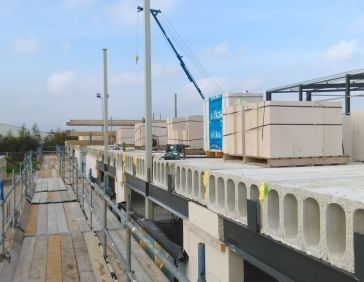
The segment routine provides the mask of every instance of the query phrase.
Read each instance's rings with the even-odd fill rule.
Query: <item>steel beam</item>
[[[127,173],[126,180],[126,184],[129,188],[138,193],[145,196],[149,200],[159,205],[173,213],[181,218],[188,218],[188,199],[185,198],[175,193],[172,193],[153,184],[147,182],[139,178]]]
[[[271,101],[272,99],[272,93],[270,92],[266,92],[266,101]]]
[[[312,93],[309,91],[307,91],[306,94],[306,101],[312,101]]]
[[[356,275],[360,281],[364,281],[364,235],[356,232],[354,232],[354,249],[355,267],[354,265]]]
[[[299,101],[303,101],[303,89],[302,85],[299,85]]]
[[[345,91],[345,115],[350,115],[350,76],[347,74],[345,77],[345,86],[346,84]]]
[[[250,231],[244,226],[223,217],[224,235],[224,243],[233,251],[251,263],[275,278],[280,281],[318,281],[318,279],[323,282],[342,281],[340,282],[358,281],[353,274],[346,272],[316,258],[294,249],[284,244],[274,240],[263,234]]]

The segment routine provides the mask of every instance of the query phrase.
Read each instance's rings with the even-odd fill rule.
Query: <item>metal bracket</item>
[[[174,190],[173,179],[172,174],[168,174],[167,183],[168,190],[169,192],[173,192]]]
[[[360,281],[364,281],[364,234],[361,234],[357,232],[354,232],[354,261],[355,275]]]
[[[9,264],[11,261],[11,256],[9,252],[4,252],[6,253],[0,254],[0,261],[4,261],[5,259]]]
[[[247,199],[247,226],[250,231],[257,233],[260,231],[260,220],[259,206],[259,202],[252,200]]]

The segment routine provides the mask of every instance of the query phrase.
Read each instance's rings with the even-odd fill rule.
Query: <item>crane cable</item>
[[[212,77],[206,70],[194,55],[182,38],[177,32],[165,16],[163,15],[166,27],[173,38],[176,44],[183,52],[189,60],[193,66],[199,73],[202,79],[203,78],[207,82],[212,90],[220,92],[221,90],[216,81],[214,81]]]
[[[178,44],[179,47],[183,50],[185,54],[193,65],[200,73],[200,75],[208,81],[211,87],[218,91],[223,92],[223,90],[217,82],[206,69],[202,64],[196,57],[188,46],[180,35],[167,18],[162,12],[161,14],[163,19],[166,24],[166,26],[174,39]]]
[[[139,54],[138,56],[139,50],[139,13],[137,13],[137,20],[136,41],[136,46],[135,61],[136,65],[138,64],[139,58]]]
[[[223,90],[214,78],[206,69],[193,53],[186,43],[176,30],[171,23],[163,13],[159,13],[163,16],[159,18],[164,22],[164,29],[168,30],[169,36],[171,36],[176,45],[181,49],[183,53],[189,60],[193,66],[199,73],[200,77],[205,80],[211,89],[218,94],[222,94],[224,92]],[[136,48],[135,61],[137,66],[139,59],[139,13],[137,13]]]

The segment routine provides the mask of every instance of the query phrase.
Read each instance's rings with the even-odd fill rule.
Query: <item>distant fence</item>
[[[11,159],[16,161],[20,161],[24,160],[24,158],[27,152],[23,151],[25,152],[0,152],[0,156],[4,156],[8,159]]]
[[[0,180],[1,180],[5,179],[6,175],[6,157],[4,156],[0,156]]]

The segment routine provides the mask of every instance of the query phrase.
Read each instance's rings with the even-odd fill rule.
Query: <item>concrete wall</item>
[[[205,243],[206,269],[206,281],[244,281],[244,263],[243,259],[232,252],[219,239],[219,235],[221,227],[219,220],[218,215],[201,206],[190,202],[189,205],[189,213],[190,215],[189,220],[183,220],[183,227],[184,231],[183,236],[183,246],[189,257],[187,264],[186,270],[188,278],[192,281],[197,281],[198,267],[198,243]]]

